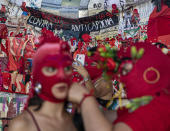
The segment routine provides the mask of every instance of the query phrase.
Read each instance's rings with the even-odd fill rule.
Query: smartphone
[[[77,54],[76,59],[76,61],[80,62],[84,67],[85,61],[85,55],[83,54]]]

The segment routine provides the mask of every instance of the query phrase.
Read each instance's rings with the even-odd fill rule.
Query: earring
[[[36,83],[35,92],[38,94],[41,92],[42,86],[39,82],[37,85]]]

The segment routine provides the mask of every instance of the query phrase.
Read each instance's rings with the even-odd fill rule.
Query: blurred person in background
[[[97,103],[95,99],[92,95],[86,95],[90,92],[84,88],[80,88],[80,85],[73,85],[69,92],[69,100],[76,103],[80,104],[82,116],[86,130],[91,131],[97,130],[100,131],[147,131],[170,131],[170,123],[169,119],[170,115],[170,80],[169,82],[170,74],[170,58],[166,55],[159,49],[155,46],[148,43],[135,43],[129,47],[120,51],[118,56],[122,61],[119,67],[119,72],[116,74],[120,77],[120,81],[124,84],[127,94],[127,98],[129,99],[129,103],[117,112],[117,118],[112,124],[107,121],[103,114],[99,111]],[[129,58],[128,60],[123,58]]]

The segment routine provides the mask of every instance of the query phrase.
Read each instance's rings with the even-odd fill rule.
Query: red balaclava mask
[[[64,72],[67,67],[72,65],[72,58],[70,54],[69,53],[69,47],[67,43],[65,42],[61,42],[61,41],[59,42],[44,42],[44,44],[38,49],[33,58],[33,86],[35,87],[38,82],[39,85],[40,83],[42,87],[40,93],[38,94],[41,99],[56,103],[64,102],[66,100],[64,99],[58,99],[55,97],[53,95],[51,91],[53,86],[58,83],[66,83],[69,88],[72,82],[71,77],[72,79],[72,73],[70,74],[69,75]],[[42,73],[42,69],[44,66],[57,68],[57,72],[55,75],[51,76],[46,76]]]
[[[135,63],[133,61],[133,67],[131,71],[125,75],[121,75],[120,79],[125,85],[127,93],[127,97],[129,98],[142,97],[140,96],[150,95],[154,96],[158,93],[163,91],[165,88],[169,90],[170,86],[170,80],[169,82],[170,74],[170,60],[168,56],[162,53],[162,51],[155,46],[150,44],[151,43],[136,43],[132,46],[135,46],[138,51],[142,48],[144,49],[144,53],[142,57],[143,58],[138,59]],[[131,57],[130,53],[131,47],[131,46],[129,47],[123,51],[121,53],[119,56],[121,58],[127,57]]]
[[[97,78],[101,77],[102,73],[102,69],[98,69],[97,67],[97,61],[100,59],[96,56],[92,56],[90,57],[86,56],[85,59],[85,67],[87,70],[92,80],[96,80]],[[95,61],[96,63],[96,64],[94,63]]]

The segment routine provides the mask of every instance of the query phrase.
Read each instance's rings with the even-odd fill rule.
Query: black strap
[[[37,122],[32,112],[27,108],[26,112],[27,111],[29,113],[33,120],[35,124],[35,126],[36,126],[38,131],[41,131]]]

